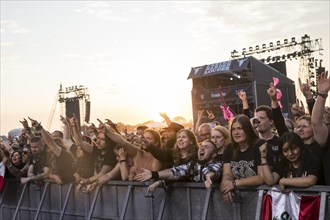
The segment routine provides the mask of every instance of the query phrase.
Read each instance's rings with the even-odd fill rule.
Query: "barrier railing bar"
[[[128,188],[126,195],[124,204],[120,217],[121,220],[124,219],[127,209],[131,193],[131,192],[133,188],[133,186],[131,185],[129,185]]]
[[[95,193],[91,206],[88,216],[88,218],[86,219],[90,220],[92,217],[95,207],[96,203],[99,193],[101,187],[99,184],[96,189]]]
[[[69,187],[64,203],[60,216],[60,218],[58,219],[62,220],[64,216],[68,202],[70,194],[72,190],[73,185],[72,182],[69,186]]]
[[[238,189],[236,190],[234,190],[234,196],[232,205],[233,211],[233,219],[237,220],[241,220],[241,215],[240,202],[241,204],[240,193]]]
[[[46,182],[44,190],[42,194],[41,200],[40,200],[39,204],[35,218],[35,220],[36,220],[40,217],[39,216],[43,203],[46,193],[50,184],[49,182]]]
[[[163,190],[165,191],[165,196],[163,198],[161,202],[159,211],[157,219],[159,220],[163,220],[162,219],[164,212],[166,202],[167,198],[167,191]]]
[[[192,220],[190,219],[192,219],[191,210],[191,203],[190,192],[190,188],[187,188],[186,192],[187,190],[187,197],[188,211],[188,219]]]
[[[206,195],[205,199],[204,204],[202,215],[202,220],[206,220],[207,218],[208,209],[210,200],[210,194],[211,196],[212,189],[207,189],[206,191]]]
[[[319,220],[323,220],[325,219],[325,215],[326,205],[327,200],[326,196],[327,198],[327,193],[325,192],[321,192],[320,206],[319,215]]]
[[[262,207],[263,196],[264,194],[264,190],[258,190],[258,198],[257,202],[256,213],[255,220],[260,220],[261,211]]]
[[[13,220],[15,220],[19,211],[21,203],[22,203],[23,197],[26,190],[28,184],[25,184],[22,191],[20,198],[15,211],[13,218]]]

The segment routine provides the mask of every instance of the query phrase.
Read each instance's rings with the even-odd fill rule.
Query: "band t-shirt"
[[[107,165],[113,168],[114,168],[117,163],[116,156],[116,155],[112,147],[109,147],[107,151],[104,153],[96,147],[94,145],[93,151],[95,167],[94,174],[98,174],[101,170],[104,165]]]
[[[235,158],[233,148],[231,144],[229,144],[226,148],[224,152],[224,164],[229,163],[231,164],[231,168],[234,179],[238,179],[245,178],[257,175],[257,166],[261,164],[260,153],[259,148],[255,146],[250,147],[243,152],[239,151],[238,152]]]

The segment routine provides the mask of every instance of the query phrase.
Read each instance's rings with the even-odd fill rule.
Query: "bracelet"
[[[266,156],[264,157],[260,157],[263,158],[268,158]]]
[[[124,162],[126,162],[126,159],[122,159],[124,160],[120,160],[119,163]]]
[[[237,188],[235,180],[232,182],[232,185],[235,187],[233,188]]]
[[[260,165],[262,166],[267,165],[269,164],[267,163],[261,163]]]
[[[152,177],[152,179],[157,180],[159,180],[159,173],[156,171],[151,171]]]
[[[328,95],[327,93],[321,93],[317,92],[317,95],[320,96],[325,99],[329,96]]]

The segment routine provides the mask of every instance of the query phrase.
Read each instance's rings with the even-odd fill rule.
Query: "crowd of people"
[[[277,97],[276,87],[271,82],[267,91],[270,99],[270,105],[262,105],[250,110],[244,90],[237,94],[243,105],[242,114],[235,115],[226,126],[216,121],[213,112],[208,110],[200,110],[194,128],[186,128],[180,124],[172,121],[165,113],[161,114],[168,126],[159,130],[140,125],[134,132],[121,131],[111,120],[102,121],[98,119],[99,127],[92,124],[86,132],[82,132],[75,115],[68,117],[61,116],[60,120],[63,124],[63,130],[47,131],[36,118],[29,118],[21,121],[23,129],[18,139],[11,137],[6,141],[2,141],[0,155],[0,172],[4,170],[4,178],[16,178],[23,184],[33,183],[42,186],[47,178],[59,184],[76,183],[76,192],[91,192],[96,186],[105,184],[111,180],[134,181],[151,181],[147,191],[152,192],[158,187],[164,187],[174,181],[184,181],[203,182],[206,188],[210,188],[215,183],[221,185],[219,189],[225,201],[233,202],[236,188],[255,187],[264,184],[271,186],[277,185],[282,192],[288,187],[307,187],[315,185],[330,185],[330,108],[325,106],[330,87],[330,78],[327,71],[318,76],[316,99],[307,83],[299,82],[300,90],[307,100],[308,112],[304,108],[303,103],[298,101],[291,105],[291,112],[295,119],[284,118]],[[0,191],[5,182],[1,178]],[[210,121],[203,122],[203,118]]]

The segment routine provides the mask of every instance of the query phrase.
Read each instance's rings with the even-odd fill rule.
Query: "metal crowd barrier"
[[[206,190],[203,183],[181,182],[172,183],[166,189],[162,188],[158,188],[152,193],[147,193],[147,187],[151,182],[144,183],[123,181],[109,181],[107,185],[99,186],[90,193],[83,192],[77,193],[75,191],[76,184],[71,184],[59,185],[51,181],[46,181],[42,188],[32,183],[24,185],[15,180],[6,180],[6,184],[4,189],[0,194],[0,220],[6,220],[8,219],[19,220],[37,219],[42,220],[62,219],[85,220],[95,219],[99,220],[104,219],[115,219],[144,220],[153,219],[162,220],[173,219],[192,220],[196,219],[253,220],[259,220],[261,215],[261,208],[263,195],[271,188],[265,185],[256,188],[240,189],[236,191],[235,201],[231,204],[224,202],[221,195],[217,184],[211,189]],[[302,195],[321,195],[320,213],[319,220],[330,220],[330,206],[329,201],[330,186],[314,186],[307,188],[290,188],[295,192]]]

